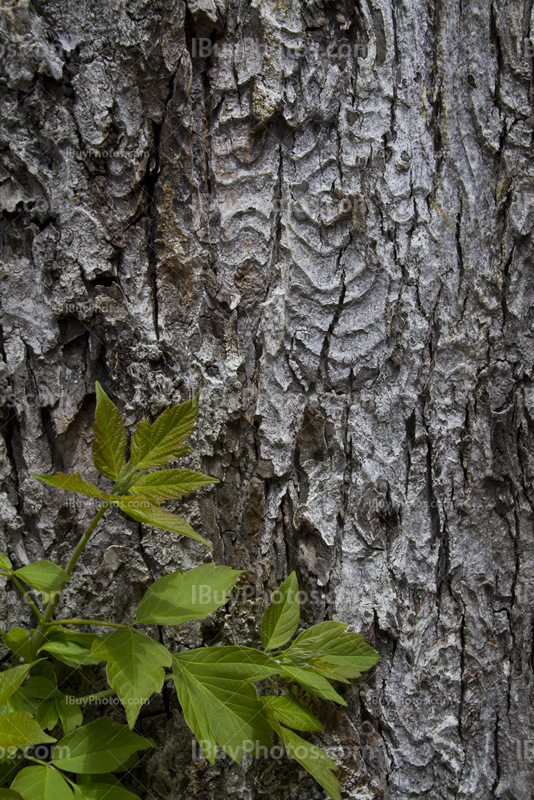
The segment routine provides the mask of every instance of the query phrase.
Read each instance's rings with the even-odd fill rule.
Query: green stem
[[[62,619],[60,620],[54,620],[50,622],[43,622],[43,627],[48,627],[60,625],[91,625],[118,628],[129,628],[128,625],[107,621],[88,619]]]
[[[51,769],[55,771],[66,781],[74,788],[76,787],[76,784],[51,762],[46,762],[40,759],[34,758],[36,757],[25,756],[26,759]]]
[[[60,597],[59,593],[51,599],[47,605],[42,618],[42,622],[40,622],[32,639],[31,648],[31,658],[35,661],[39,648],[44,640],[44,636],[46,629],[45,625],[49,622],[54,612]],[[66,568],[66,571],[70,576],[90,537],[109,506],[106,503],[99,511],[82,536],[71,557]]]
[[[34,602],[27,593],[24,588],[14,574],[10,574],[9,576],[13,583],[29,605],[38,619],[39,623],[43,622],[42,616]]]
[[[69,696],[69,702],[75,701],[75,704],[81,705],[97,700],[109,697],[115,696],[117,693],[114,689],[104,690],[104,691],[81,697],[77,697]]]
[[[110,506],[105,504],[99,511],[83,535],[79,542],[70,559],[66,568],[66,572],[70,576],[90,537],[101,519]],[[45,612],[45,622],[48,622],[58,602],[57,598],[51,610],[49,610],[50,603]]]

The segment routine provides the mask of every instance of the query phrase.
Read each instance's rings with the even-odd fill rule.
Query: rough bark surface
[[[131,424],[202,389],[200,421],[188,462],[223,481],[180,505],[185,517],[213,543],[215,561],[246,569],[250,587],[231,610],[166,634],[168,644],[183,647],[212,641],[255,643],[264,597],[294,568],[309,599],[303,612],[306,624],[333,617],[352,623],[382,655],[377,669],[348,692],[346,712],[324,703],[318,711],[327,725],[322,742],[338,761],[346,798],[461,798],[523,800],[534,797],[533,622],[534,271],[533,48],[527,41],[534,21],[533,0],[411,0],[407,1],[218,0],[4,0],[0,12],[0,160],[2,352],[1,547],[19,565],[44,557],[64,561],[94,508],[38,485],[28,473],[78,470],[97,480],[88,458],[98,378]],[[191,754],[191,738],[171,691],[148,706],[139,727],[159,743],[131,774],[129,786],[143,798],[323,798],[324,792],[291,761],[217,762],[215,768]],[[116,512],[97,533],[66,596],[63,612],[128,620],[148,581],[180,565],[191,567],[206,559],[204,546],[134,523]],[[32,622],[11,592],[0,613],[1,627]]]

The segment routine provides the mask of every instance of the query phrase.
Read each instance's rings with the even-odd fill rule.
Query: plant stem
[[[70,576],[74,568],[90,537],[94,531],[98,523],[110,506],[105,504],[99,511],[83,535],[73,553],[66,568],[66,571]],[[57,599],[50,612],[48,606],[45,612],[45,623],[49,620],[57,604]]]
[[[35,661],[39,648],[44,640],[44,636],[46,629],[45,625],[50,621],[59,600],[59,593],[51,599],[47,605],[42,618],[32,639],[31,646],[31,658]],[[66,572],[70,575],[74,568],[90,537],[109,506],[105,504],[98,512],[82,536],[71,557],[66,568]]]
[[[43,627],[48,627],[60,625],[92,625],[117,628],[129,628],[128,625],[107,621],[87,619],[62,619],[60,620],[54,620],[50,622],[43,622]]]
[[[114,696],[118,693],[112,689],[104,690],[104,691],[81,697],[69,696],[69,702],[72,702],[74,699],[75,704],[81,705],[97,700]]]
[[[39,623],[43,623],[43,619],[37,607],[34,602],[27,593],[24,588],[14,574],[10,574],[9,577],[13,583],[29,605],[36,616],[39,622]]]
[[[25,756],[26,759],[51,769],[55,771],[66,781],[74,788],[76,787],[76,784],[54,765],[53,763],[44,761],[30,756]]]

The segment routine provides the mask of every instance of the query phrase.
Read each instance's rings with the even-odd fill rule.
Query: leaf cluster
[[[216,480],[200,473],[167,467],[190,449],[183,441],[192,433],[198,412],[199,397],[165,410],[153,423],[146,419],[138,424],[131,442],[128,461],[126,432],[118,409],[96,383],[97,403],[92,454],[95,467],[103,477],[115,482],[108,493],[78,474],[33,475],[47,485],[102,499],[102,507],[81,540],[66,568],[45,560],[14,569],[8,557],[0,553],[0,573],[11,580],[31,606],[39,624],[29,632],[18,626],[2,635],[2,642],[12,652],[12,666],[0,672],[0,786],[10,782],[10,789],[0,789],[0,797],[28,800],[100,800],[127,800],[134,797],[120,782],[120,774],[132,766],[139,752],[154,745],[133,731],[142,706],[170,680],[174,684],[186,721],[209,761],[214,762],[218,746],[239,764],[243,753],[270,747],[277,735],[290,755],[309,771],[334,800],[340,800],[340,788],[332,759],[301,735],[322,730],[321,721],[289,694],[259,694],[256,684],[278,675],[287,686],[294,682],[316,697],[345,705],[334,683],[348,683],[375,664],[379,656],[342,622],[326,621],[296,634],[300,621],[299,586],[294,572],[284,581],[263,613],[261,628],[262,649],[234,645],[205,647],[174,653],[147,634],[143,626],[176,626],[206,617],[226,604],[242,572],[210,562],[184,572],[180,569],[155,580],[141,599],[131,626],[104,620],[54,620],[55,607],[80,555],[105,511],[114,505],[136,520],[207,543],[183,518],[161,507],[165,501],[177,499]],[[81,699],[60,691],[54,666],[57,661],[77,670],[87,665],[105,663],[109,689]],[[128,725],[114,725],[106,715],[84,726],[82,708],[86,702],[116,693],[123,706]],[[51,758],[44,762],[30,755],[34,745],[51,745]],[[113,629],[101,635],[71,629],[89,624]],[[32,594],[41,594],[41,611]],[[54,735],[60,727],[64,736],[58,741]]]

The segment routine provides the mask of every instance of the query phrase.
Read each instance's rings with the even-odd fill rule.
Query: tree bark
[[[307,625],[331,617],[351,623],[382,655],[378,667],[347,692],[347,710],[320,705],[326,733],[318,739],[338,762],[346,798],[525,800],[534,796],[533,624],[534,277],[531,229],[534,215],[532,2],[257,0],[130,0],[5,0],[0,11],[2,326],[1,548],[19,566],[41,557],[64,563],[95,508],[38,485],[29,472],[78,471],[96,481],[89,452],[98,378],[130,424],[201,391],[201,410],[192,452],[184,462],[220,478],[222,483],[180,503],[181,512],[214,546],[214,560],[246,570],[242,591],[230,610],[164,633],[167,645],[181,647],[213,642],[255,643],[265,596],[294,568],[304,593],[303,620]],[[217,761],[213,768],[192,747],[176,698],[170,690],[147,707],[139,728],[158,742],[128,778],[131,789],[146,798],[321,798],[325,793],[290,760]],[[115,511],[95,535],[65,596],[63,614],[128,621],[148,582],[170,570],[203,563],[206,547],[130,521]],[[1,629],[33,621],[10,590],[0,618]],[[101,672],[93,670],[94,690],[104,687]]]

